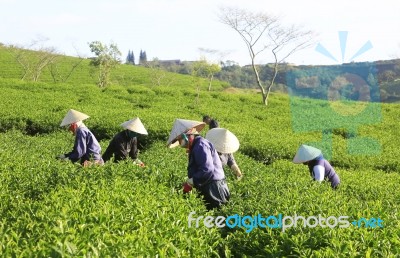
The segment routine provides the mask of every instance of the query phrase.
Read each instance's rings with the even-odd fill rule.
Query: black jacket
[[[128,131],[124,130],[115,135],[102,157],[103,157],[104,162],[106,162],[111,159],[112,156],[114,156],[114,162],[118,162],[122,160],[126,159],[129,157],[133,159],[134,161],[137,157],[138,152],[137,145],[137,137],[131,138],[128,135]]]

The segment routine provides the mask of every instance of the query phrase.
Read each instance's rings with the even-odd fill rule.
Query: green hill
[[[268,107],[261,105],[261,96],[251,91],[224,91],[224,82],[216,82],[211,92],[207,91],[207,83],[188,76],[166,73],[165,85],[156,86],[151,79],[153,70],[141,67],[121,65],[113,76],[114,84],[104,89],[97,88],[88,60],[83,60],[66,82],[56,81],[49,71],[44,71],[38,82],[20,81],[21,70],[9,53],[3,47],[0,51],[0,176],[0,256],[10,257],[99,257],[367,257],[395,257],[400,251],[398,210],[400,197],[398,189],[400,167],[397,140],[400,135],[397,121],[399,105],[375,103],[371,108],[365,108],[352,119],[351,114],[341,115],[341,121],[332,110],[338,110],[334,104],[316,100],[295,98],[276,93],[271,95]],[[210,114],[239,138],[241,145],[235,157],[244,174],[244,180],[236,181],[229,170],[225,170],[231,194],[231,202],[220,210],[208,212],[196,194],[182,195],[181,184],[186,178],[187,157],[182,149],[168,149],[165,145],[175,118],[200,120],[204,114]],[[113,135],[121,130],[120,123],[138,116],[149,132],[148,136],[139,139],[141,150],[139,157],[147,166],[143,168],[124,163],[87,168],[55,160],[54,156],[70,151],[74,137],[58,125],[70,107],[91,116],[85,123],[98,138],[104,151]],[[340,176],[342,183],[338,191],[332,191],[328,183],[319,184],[312,181],[305,166],[292,164],[291,160],[300,144],[313,142],[322,148]],[[348,216],[349,222],[374,218],[383,220],[383,228],[364,223],[343,228],[338,226],[290,227],[283,232],[281,228],[251,228],[250,216],[277,216],[331,217]],[[208,228],[202,224],[197,228],[188,226],[188,215],[195,211],[195,216],[247,216],[248,225],[237,228]],[[322,123],[333,122],[332,130],[326,131],[310,126],[315,109],[328,120],[317,120]],[[65,78],[76,58],[61,56],[58,65],[61,78]],[[370,111],[378,119],[357,121],[357,117],[368,117]]]

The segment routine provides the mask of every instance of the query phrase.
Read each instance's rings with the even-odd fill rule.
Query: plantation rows
[[[295,256],[308,257],[395,257],[400,251],[399,229],[400,223],[398,219],[400,194],[398,188],[400,167],[398,160],[399,152],[395,140],[400,136],[396,121],[398,105],[380,105],[380,121],[359,126],[355,132],[348,132],[346,128],[332,128],[326,132],[309,130],[307,123],[293,124],[300,121],[293,118],[293,103],[306,106],[311,103],[294,100],[282,95],[272,95],[268,108],[260,106],[260,96],[252,93],[225,93],[218,91],[209,92],[191,87],[112,86],[103,90],[89,84],[66,84],[28,83],[10,79],[0,79],[0,174],[0,256],[37,257],[47,256],[56,257],[70,256],[89,257],[97,256],[122,257],[223,257],[236,256],[259,257]],[[236,181],[229,170],[225,170],[231,194],[231,201],[219,211],[208,212],[195,193],[184,195],[181,190],[181,184],[186,178],[187,157],[183,149],[167,149],[165,144],[175,118],[198,120],[205,114],[211,115],[238,137],[241,145],[235,158],[244,174],[242,181]],[[74,164],[57,161],[54,157],[71,149],[74,137],[59,125],[66,112],[71,107],[91,116],[85,123],[98,138],[104,151],[113,135],[121,130],[120,123],[139,116],[150,135],[140,138],[141,152],[138,157],[147,165],[143,168],[124,163],[86,168]],[[199,216],[264,215],[341,216],[349,216],[351,220],[378,217],[384,221],[384,228],[359,228],[352,225],[348,228],[310,228],[294,227],[285,230],[256,228],[247,234],[245,228],[196,228],[188,226],[188,214],[193,211]],[[333,148],[331,160],[341,178],[342,183],[338,191],[332,191],[329,184],[319,184],[312,181],[305,165],[294,165],[291,161],[299,145],[306,142],[321,142],[327,149],[331,140]],[[370,155],[351,155],[347,153],[349,140],[357,137],[370,137],[379,143],[381,153]],[[327,104],[312,101],[314,106]]]
[[[368,253],[374,256],[388,257],[399,252],[398,223],[398,173],[386,174],[375,171],[356,171],[338,170],[344,184],[338,191],[332,191],[329,184],[318,185],[310,181],[303,166],[295,166],[287,161],[278,161],[267,167],[241,154],[235,156],[245,174],[243,181],[235,181],[233,175],[227,172],[228,183],[232,194],[230,203],[220,211],[207,212],[195,194],[183,195],[180,186],[186,175],[186,155],[179,149],[167,150],[164,142],[155,142],[151,148],[140,156],[147,166],[142,168],[123,163],[87,168],[68,163],[61,163],[53,158],[55,153],[59,153],[69,147],[72,136],[62,132],[36,137],[27,136],[15,131],[0,135],[1,184],[0,225],[0,254],[7,256],[100,256],[182,256],[213,256],[246,255],[254,257],[277,256],[294,254],[302,256],[363,256]],[[252,215],[260,213],[267,215],[282,213],[288,215],[294,214],[331,216],[348,215],[353,219],[379,217],[385,222],[385,227],[376,229],[358,228],[331,229],[321,228],[290,228],[283,233],[278,229],[255,229],[249,234],[244,229],[188,228],[187,217],[193,210],[198,216],[210,214],[229,216],[233,214]]]
[[[4,95],[0,96],[0,133],[12,129],[19,130],[29,135],[48,133],[61,130],[59,124],[66,111],[72,108],[89,114],[91,118],[86,123],[99,139],[110,139],[120,128],[121,123],[135,116],[139,116],[151,134],[142,140],[145,145],[154,141],[167,139],[174,119],[179,118],[200,120],[204,114],[209,114],[217,118],[222,126],[228,128],[238,136],[241,141],[241,152],[266,164],[270,164],[279,159],[291,160],[300,144],[309,143],[319,146],[335,166],[346,168],[371,168],[388,172],[400,172],[400,163],[398,159],[398,145],[392,139],[399,135],[396,125],[398,104],[376,104],[376,107],[366,108],[363,113],[355,115],[357,122],[350,117],[343,116],[345,120],[334,123],[338,115],[333,112],[326,103],[316,101],[308,103],[303,101],[295,107],[297,100],[290,100],[284,95],[274,95],[268,108],[261,106],[259,96],[250,93],[234,94],[215,92],[198,91],[194,89],[177,87],[113,86],[101,91],[95,85],[57,85],[56,87],[42,83],[33,85],[12,80],[0,80]],[[316,119],[311,111],[311,107],[322,110],[320,116],[326,116],[324,120]],[[352,127],[351,121],[358,126]]]

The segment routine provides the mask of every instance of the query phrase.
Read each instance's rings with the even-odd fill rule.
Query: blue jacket
[[[193,141],[191,150],[189,154],[188,173],[188,178],[193,178],[194,186],[197,188],[201,187],[211,182],[220,180],[225,179],[225,177],[221,162],[217,152],[212,144],[206,139],[198,135]]]
[[[81,163],[92,158],[95,160],[101,160],[101,149],[100,145],[95,137],[90,130],[86,127],[79,127],[76,131],[75,143],[72,151],[65,155],[73,162],[81,161]]]
[[[309,170],[310,172],[310,174],[313,178],[313,170],[314,166],[320,165],[320,166],[324,167],[325,171],[325,179],[326,179],[330,182],[332,187],[334,188],[338,186],[340,183],[340,179],[336,172],[330,163],[326,160],[324,158],[321,153],[321,155],[316,158],[308,163]]]

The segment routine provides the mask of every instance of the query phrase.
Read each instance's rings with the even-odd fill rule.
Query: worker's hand
[[[184,183],[183,184],[183,191],[184,193],[188,193],[192,190],[194,182],[193,184],[193,178],[188,178],[186,182]]]
[[[65,157],[65,155],[63,154],[56,156],[56,159],[64,159]]]
[[[62,154],[58,156],[55,158],[63,161],[65,161],[69,159],[65,154],[64,154]]]
[[[192,189],[193,188],[192,185],[191,186],[188,182],[184,182],[186,183],[183,183],[183,192],[185,193],[189,193]]]
[[[242,177],[242,173],[240,169],[237,164],[233,164],[231,167],[231,168],[235,175],[238,180],[240,180]]]
[[[134,162],[134,164],[135,164],[141,167],[145,167],[145,164],[141,161],[138,159],[137,158]]]

